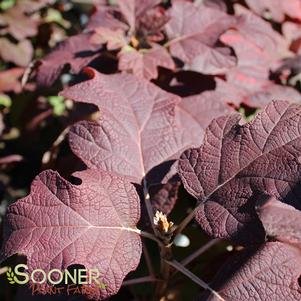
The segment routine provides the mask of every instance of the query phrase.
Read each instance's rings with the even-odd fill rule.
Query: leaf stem
[[[151,233],[139,230],[139,234],[143,237],[150,239],[156,242],[157,242],[160,247],[164,247],[164,244],[157,238],[156,237],[156,236]]]
[[[206,283],[190,271],[187,269],[180,263],[175,260],[171,261],[166,261],[169,265],[173,267],[182,273],[196,283],[206,290],[208,290],[220,300],[222,301],[226,301],[219,293],[214,290]]]

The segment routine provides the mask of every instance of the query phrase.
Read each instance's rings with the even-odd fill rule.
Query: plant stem
[[[148,215],[152,228],[154,233],[156,233],[156,229],[154,223],[154,215],[153,208],[151,204],[150,196],[148,191],[147,182],[144,175],[143,183],[144,201]]]
[[[209,249],[210,248],[222,240],[218,239],[212,239],[193,253],[191,254],[183,260],[181,262],[182,265],[185,266],[192,262],[194,260]]]
[[[161,247],[160,250],[160,258],[161,256],[160,269],[161,277],[163,281],[157,285],[154,296],[156,298],[153,300],[160,300],[161,298],[164,294],[167,288],[170,275],[170,267],[167,263],[167,260],[172,260],[172,254],[171,245],[166,245],[168,246]]]
[[[152,262],[147,248],[144,242],[142,242],[144,258],[145,258],[146,264],[149,272],[151,276],[155,277],[155,271],[154,271]]]
[[[174,230],[174,235],[176,235],[182,232],[187,225],[194,219],[196,213],[196,209],[199,207],[197,207],[193,209],[185,218]]]
[[[64,141],[70,129],[70,126],[68,126],[61,132],[57,138],[53,143],[50,149],[51,150],[49,150],[43,154],[42,161],[42,167],[45,167],[45,165],[50,163],[50,161],[54,159],[56,157],[57,153],[57,149],[60,144]]]
[[[147,282],[154,282],[161,281],[161,280],[156,278],[152,276],[144,276],[146,277],[142,277],[134,279],[127,280],[123,282],[122,286],[127,286],[132,285],[139,284]]]
[[[196,283],[206,290],[208,290],[218,298],[218,299],[222,301],[226,301],[219,293],[214,290],[206,283],[187,269],[177,261],[173,260],[174,261],[166,261],[169,265],[173,267],[182,273]]]
[[[160,247],[164,247],[164,244],[157,238],[156,237],[156,236],[151,233],[143,231],[140,231],[139,229],[139,234],[143,237],[150,239],[156,242],[157,242]]]

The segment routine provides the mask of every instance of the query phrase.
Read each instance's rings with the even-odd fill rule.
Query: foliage
[[[40,267],[47,272],[53,269],[64,270],[78,265],[101,271],[96,282],[90,285],[91,290],[82,290],[76,298],[102,300],[298,300],[301,296],[300,279],[301,246],[300,203],[301,158],[300,25],[301,0],[272,1],[172,0],[126,0],[82,2],[41,0],[3,1],[0,7],[0,68],[1,150],[0,163],[4,218],[1,255],[2,266],[11,265],[26,259],[30,272]],[[17,298],[35,299],[40,296],[30,296],[32,283],[26,287],[17,287]],[[12,283],[15,276],[10,266],[4,273]],[[55,295],[42,298],[70,300],[74,297]]]

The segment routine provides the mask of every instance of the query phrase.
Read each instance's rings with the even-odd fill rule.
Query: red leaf
[[[61,73],[66,65],[69,65],[72,73],[78,73],[82,68],[86,66],[94,59],[100,54],[96,52],[102,47],[98,45],[93,45],[90,40],[91,36],[90,34],[84,33],[70,37],[57,46],[58,47],[40,61],[40,65],[37,72],[37,80],[38,84],[47,86],[51,86],[55,81]]]
[[[127,45],[127,42],[123,32],[121,29],[113,30],[109,28],[103,27],[97,27],[94,32],[94,33],[91,37],[91,43],[97,45],[102,44],[106,44],[107,49],[110,50],[115,50],[122,47]]]
[[[256,240],[262,240],[264,232],[255,211],[255,201],[259,194],[269,194],[286,203],[293,205],[297,208],[301,208],[300,200],[297,196],[299,191],[298,184],[300,180],[300,174],[296,171],[300,168],[301,140],[299,131],[301,106],[283,101],[269,103],[263,112],[259,113],[253,121],[244,125],[239,124],[239,115],[231,115],[218,118],[212,121],[207,129],[203,144],[200,148],[190,149],[183,153],[179,161],[179,173],[187,191],[199,200],[200,204],[196,213],[196,219],[207,233],[215,237],[228,238],[244,243]]]
[[[103,27],[108,28],[112,30],[118,30],[120,29],[124,31],[128,29],[127,25],[116,18],[115,19],[114,14],[117,10],[113,8],[108,6],[104,6],[98,5],[97,7],[96,5],[96,10],[92,16],[91,17],[86,27],[86,29],[91,30],[93,30],[99,27]]]
[[[195,98],[190,101],[196,103],[194,107],[198,111],[190,112],[193,105],[177,104],[181,101],[180,97],[166,92],[145,80],[129,75],[103,75],[90,68],[86,70],[94,77],[90,80],[66,89],[61,94],[76,101],[96,104],[100,108],[101,118],[97,123],[85,121],[79,123],[72,128],[69,135],[71,148],[90,168],[100,168],[114,171],[120,174],[129,176],[139,183],[145,175],[158,165],[175,160],[182,151],[192,145],[200,145],[204,128],[208,119],[204,118],[202,111],[207,109],[197,104],[198,101],[203,102]],[[210,112],[211,116],[218,114],[214,111]],[[160,171],[156,171],[154,176],[158,177]]]
[[[51,171],[46,171],[42,173],[33,181],[30,195],[9,206],[6,217],[6,230],[2,252],[2,260],[16,253],[26,254],[30,271],[40,268],[47,272],[54,268],[62,270],[73,264],[79,264],[84,265],[86,269],[98,269],[100,274],[99,282],[105,284],[107,288],[98,290],[98,297],[102,300],[118,292],[124,278],[128,273],[136,268],[140,260],[141,252],[141,242],[136,225],[140,216],[139,200],[134,186],[121,177],[104,171],[87,170],[75,174],[81,181],[81,185],[73,185],[60,177],[58,173]]]
[[[262,108],[266,106],[271,100],[287,100],[293,102],[301,102],[301,94],[296,90],[290,87],[285,86],[277,85],[270,81],[266,81],[265,84],[261,83],[263,85],[258,87],[256,91],[254,91],[243,86],[232,84],[221,80],[217,80],[217,87],[214,93],[218,94],[219,92],[221,101],[235,104],[239,107],[242,103],[250,107],[257,108]]]
[[[125,18],[131,29],[135,29],[136,27],[136,20],[148,10],[152,8],[161,2],[160,0],[117,0],[118,4],[120,8],[121,12]]]
[[[189,65],[194,65],[193,69],[203,73],[216,74],[223,72],[228,68],[235,65],[235,58],[231,56],[229,52],[214,46],[221,35],[232,26],[234,26],[236,21],[232,16],[228,15],[222,11],[201,5],[197,5],[186,1],[173,1],[173,5],[169,12],[170,20],[166,27],[167,34],[170,40],[168,44],[169,45],[171,54]]]
[[[24,14],[23,10],[18,7],[20,6],[14,6],[0,15],[0,25],[5,28],[0,29],[0,33],[3,35],[8,33],[12,35],[15,39],[19,40],[23,40],[27,37],[32,37],[37,34],[37,30],[38,22],[33,18],[29,17]]]
[[[291,246],[276,242],[266,244],[257,250],[249,250],[231,260],[218,272],[218,276],[212,286],[225,300],[237,301],[248,300],[266,300],[289,301],[296,301],[301,299],[301,290],[298,281],[301,271],[301,259],[300,250]],[[198,301],[219,301],[220,299],[212,294],[206,294],[198,299]]]
[[[166,49],[158,44],[153,44],[151,49],[143,49],[140,51],[135,50],[134,48],[128,47],[124,48],[119,54],[119,69],[125,71],[132,71],[132,73],[141,78],[144,78],[149,80],[154,79],[158,77],[158,72],[157,67],[159,66],[164,67],[168,69],[174,69],[175,67],[174,63],[172,59]]]
[[[270,198],[267,203],[257,208],[257,213],[265,229],[267,235],[279,241],[288,243],[293,244],[297,244],[301,245],[301,211],[296,209],[289,205],[283,203],[274,198]]]
[[[13,91],[17,93],[21,91],[21,84],[19,80],[19,78],[23,75],[24,69],[22,68],[12,68],[5,71],[0,72],[0,92],[6,92]]]
[[[181,181],[171,181],[165,184],[153,186],[150,189],[150,197],[152,205],[155,213],[157,210],[162,212],[167,215],[171,212],[176,203],[178,199],[178,192]]]
[[[24,40],[16,44],[9,41],[8,39],[4,38],[0,38],[0,55],[3,60],[7,62],[11,62],[17,65],[17,66],[26,67],[30,62],[32,58],[33,54],[33,50],[31,42],[28,40]]]
[[[283,0],[246,0],[247,5],[256,13],[263,16],[267,15],[271,15],[272,19],[278,22],[283,22],[286,15],[292,18],[301,20],[301,1],[299,0],[281,1]]]
[[[256,92],[268,83],[269,72],[277,62],[288,54],[287,45],[285,41],[277,32],[273,30],[270,24],[246,10],[242,9],[240,6],[236,6],[242,15],[238,19],[236,29],[229,30],[221,36],[221,41],[227,45],[231,46],[234,50],[237,58],[237,66],[228,70],[226,73],[227,80],[231,83],[249,90],[252,92]]]

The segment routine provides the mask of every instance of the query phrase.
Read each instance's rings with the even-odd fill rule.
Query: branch
[[[219,293],[214,290],[206,283],[191,272],[178,262],[175,260],[172,261],[166,261],[169,265],[173,267],[182,273],[196,283],[206,290],[208,290],[220,300],[223,301],[227,301],[221,297]]]
[[[56,158],[57,154],[57,149],[60,144],[64,141],[70,129],[70,126],[68,126],[61,132],[57,138],[53,143],[50,149],[44,153],[42,159],[42,164],[44,168],[45,166],[45,165],[50,163],[51,161],[52,160]]]
[[[154,271],[150,256],[147,248],[144,242],[142,240],[143,252],[144,256],[148,270],[150,274],[150,275],[154,277],[155,275],[155,271]]]
[[[182,264],[180,265],[186,266],[189,264],[198,257],[205,252],[210,248],[222,240],[220,239],[212,239],[204,245],[180,262]],[[172,277],[179,272],[177,270],[172,273]]]
[[[215,245],[222,240],[220,239],[212,239],[193,253],[191,254],[183,260],[181,262],[182,265],[185,266],[192,262],[194,260],[209,249],[210,248]]]
[[[156,286],[156,288],[153,301],[154,300],[161,300],[161,299],[164,295],[168,286],[168,284],[171,272],[170,266],[167,262],[167,261],[172,260],[173,256],[171,247],[172,245],[173,244],[169,244],[163,247],[160,248],[160,258],[161,256],[160,263],[160,272],[161,278],[163,281]]]
[[[185,218],[174,230],[174,234],[175,236],[183,231],[186,226],[194,219],[198,206],[194,208]]]

